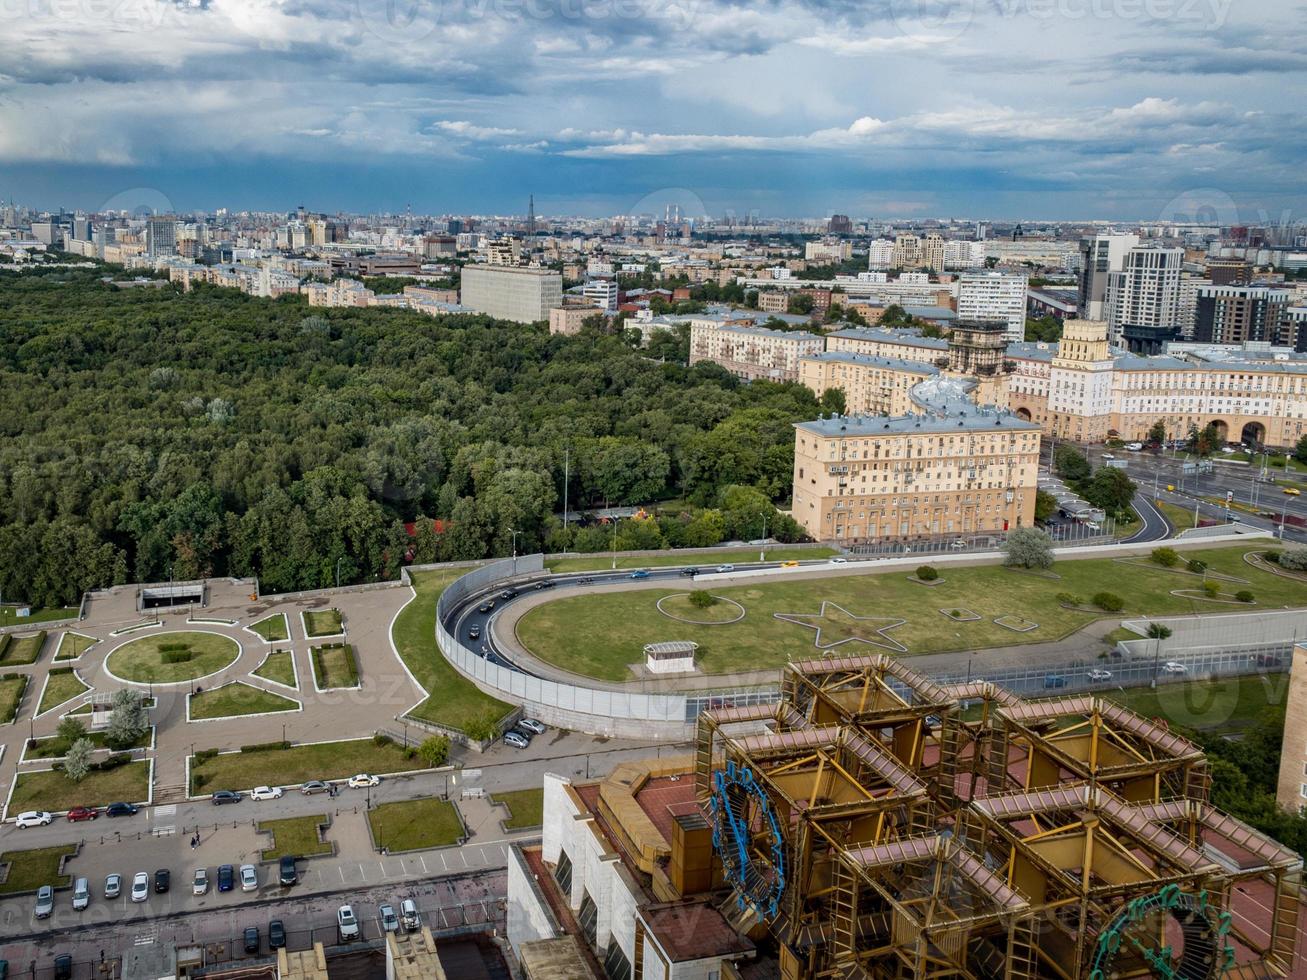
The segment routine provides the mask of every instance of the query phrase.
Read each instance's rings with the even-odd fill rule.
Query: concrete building
[[[1106,320],[1107,281],[1110,274],[1122,269],[1127,251],[1139,245],[1139,235],[1126,235],[1101,234],[1081,241],[1081,273],[1079,297],[1080,317],[1096,321]]]
[[[594,279],[583,285],[582,294],[587,304],[605,311],[614,312],[618,309],[619,289],[617,282],[611,279]]]
[[[562,306],[562,277],[557,271],[536,268],[470,265],[463,268],[460,294],[462,306],[501,319],[522,323],[548,322],[550,309]]]
[[[848,328],[833,332],[826,337],[826,350],[832,352],[846,352],[886,359],[907,361],[947,366],[949,346],[947,341],[941,338],[925,337],[916,329],[885,329],[869,328]]]
[[[1014,528],[1033,525],[1040,439],[1039,426],[998,410],[981,410],[964,400],[965,408],[940,414],[911,414],[895,417],[839,416],[796,424],[792,515],[813,539],[851,545],[987,533],[1000,534]]]
[[[549,333],[570,336],[580,333],[585,321],[602,313],[591,305],[576,305],[572,306],[553,307],[549,311]]]
[[[801,331],[788,331],[728,323],[720,319],[697,315],[688,318],[691,328],[690,365],[707,360],[720,365],[743,380],[797,381],[799,377],[799,363],[805,357],[820,353],[824,348],[824,340],[821,336]]]
[[[1194,341],[1218,344],[1243,344],[1250,341],[1262,342],[1304,350],[1299,344],[1307,339],[1299,335],[1288,315],[1293,294],[1288,290],[1264,286],[1232,285],[1208,285],[1197,288],[1193,337]]]
[[[335,307],[365,307],[371,305],[376,293],[357,280],[347,279],[337,279],[327,283],[311,282],[304,285],[303,290],[310,306]]]
[[[887,239],[877,239],[870,242],[868,246],[868,268],[874,270],[886,270],[892,268],[894,253],[894,242]]]
[[[766,290],[758,292],[757,307],[764,312],[786,312],[788,308],[789,294],[779,290]]]
[[[146,253],[152,257],[159,257],[177,254],[177,222],[172,216],[151,216],[146,223]]]
[[[810,241],[805,244],[805,260],[823,265],[830,264],[837,264],[849,260],[852,256],[852,244],[846,241],[833,240],[829,241]]]
[[[1121,270],[1108,273],[1105,302],[1106,316],[1111,343],[1142,353],[1155,353],[1164,348],[1166,342],[1179,338],[1180,310],[1180,282],[1184,258],[1184,249],[1137,245],[1126,253]]]
[[[939,373],[939,368],[927,363],[877,357],[840,351],[827,352],[802,358],[799,380],[819,397],[828,389],[841,390],[845,397],[845,413],[853,415],[903,415],[911,411],[912,403],[909,392],[920,381]]]
[[[1028,281],[1026,274],[991,271],[975,271],[959,274],[956,285],[957,314],[960,320],[981,321],[1002,321],[1005,325],[1005,338],[1012,343],[1024,340]]]
[[[1285,693],[1285,721],[1280,766],[1278,775],[1276,801],[1280,808],[1296,813],[1307,811],[1307,643],[1297,643],[1293,648],[1288,687]]]

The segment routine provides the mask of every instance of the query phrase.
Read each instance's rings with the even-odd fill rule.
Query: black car
[[[489,614],[493,609],[494,605],[493,600],[482,603],[478,608],[478,610],[482,615]]]
[[[213,793],[212,798],[212,804],[216,806],[226,804],[239,803],[241,799],[240,794],[229,790],[220,790]]]
[[[280,857],[279,866],[279,881],[282,886],[292,886],[296,884],[298,880],[295,856],[284,855]]]
[[[577,583],[578,585],[585,586],[592,585],[595,580],[591,577],[587,577],[578,578]]]
[[[55,958],[54,965],[54,980],[71,980],[73,973],[73,965],[72,956],[64,954]]]
[[[472,625],[468,631],[468,639],[473,641],[480,639],[481,633],[480,625]]]
[[[536,583],[534,587],[537,591],[547,589],[553,587],[553,582],[549,580],[544,580]]]
[[[244,943],[244,949],[246,953],[258,953],[260,946],[260,937],[258,928],[252,926],[246,928],[243,933]]]
[[[519,593],[514,589],[508,589],[501,593],[500,598],[501,601],[508,601],[516,597]]]
[[[124,802],[115,802],[110,804],[106,807],[104,812],[106,816],[113,817],[132,816],[138,812],[138,807],[132,804]]]
[[[699,573],[699,569],[696,567],[687,567],[681,569],[679,574],[682,576],[691,577],[695,576]]]
[[[224,892],[231,891],[234,886],[234,869],[232,865],[228,864],[223,864],[218,869],[218,892]]]
[[[275,950],[285,947],[286,943],[286,934],[283,922],[279,919],[274,919],[269,922],[268,929],[268,942],[270,950]]]
[[[154,881],[154,889],[156,893],[168,893],[170,886],[170,871],[167,869],[160,869],[155,872]]]

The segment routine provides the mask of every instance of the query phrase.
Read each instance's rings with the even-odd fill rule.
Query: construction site
[[[594,975],[619,980],[815,980],[819,978],[1054,978],[1284,978],[1296,974],[1302,859],[1297,853],[1210,806],[1208,762],[1200,748],[1163,726],[1094,696],[1026,701],[986,682],[942,687],[886,655],[792,662],[777,704],[712,708],[699,716],[695,754],[621,766],[603,780],[581,783],[546,775],[544,839],[539,847],[518,848],[510,864],[508,938],[532,980]]]

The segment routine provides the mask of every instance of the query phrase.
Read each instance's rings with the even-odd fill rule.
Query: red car
[[[67,819],[71,822],[97,819],[99,815],[99,811],[93,807],[87,807],[79,806],[72,809],[68,812]]]

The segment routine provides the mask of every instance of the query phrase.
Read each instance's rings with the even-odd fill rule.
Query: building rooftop
[[[554,939],[536,940],[522,943],[517,951],[528,980],[575,980],[593,975],[575,936],[568,935]]]
[[[822,437],[870,437],[918,432],[925,433],[946,433],[1002,430],[1019,431],[1039,431],[1040,427],[1037,423],[1023,421],[1014,415],[991,408],[982,408],[968,402],[969,414],[943,417],[916,414],[894,417],[872,416],[834,416],[824,419],[795,423],[795,427]]]
[[[1242,368],[1254,373],[1271,373],[1300,374],[1307,373],[1307,360],[1277,361],[1251,359],[1246,357],[1236,357],[1208,362],[1195,362],[1167,355],[1148,356],[1128,355],[1116,359],[1113,364],[1116,370],[1137,372],[1150,371],[1179,370],[1217,371],[1225,373]]]
[[[1058,354],[1058,345],[1054,343],[1032,342],[1023,341],[1008,343],[1006,350],[1006,357],[1030,360],[1050,361]]]
[[[947,352],[949,343],[944,338],[931,338],[923,337],[918,329],[893,330],[865,327],[854,327],[833,332],[830,336],[870,342],[892,343]]]
[[[720,329],[734,333],[745,335],[773,338],[783,338],[797,341],[806,340],[822,341],[822,336],[805,331],[795,331],[781,330],[759,326],[753,326],[731,323],[724,321],[719,321],[714,324]],[[717,319],[712,317],[706,317],[701,314],[686,318],[698,323]],[[803,323],[811,323],[805,318],[797,318]]]
[[[939,370],[932,364],[895,358],[888,358],[843,351],[827,351],[807,356],[804,360],[828,361],[866,365],[929,375],[938,374]]]
[[[641,917],[661,948],[673,962],[684,962],[739,954],[744,955],[753,953],[756,947],[752,941],[736,932],[717,909],[705,902],[685,902],[646,907],[639,912]]]

